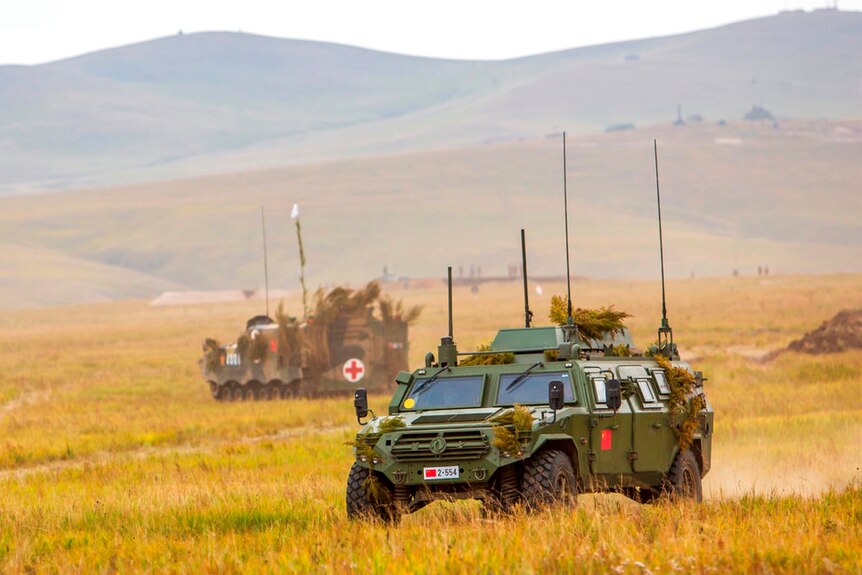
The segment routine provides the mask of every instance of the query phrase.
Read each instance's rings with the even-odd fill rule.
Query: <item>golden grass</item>
[[[862,353],[812,357],[787,354],[766,365],[750,358],[788,343],[844,307],[862,306],[862,275],[842,276],[672,281],[668,287],[670,320],[683,356],[700,356],[693,364],[706,373],[709,398],[716,410],[713,467],[704,484],[704,505],[668,504],[641,506],[615,495],[581,497],[577,510],[490,520],[482,518],[477,504],[436,504],[404,519],[398,528],[347,523],[343,488],[352,457],[345,445],[357,431],[350,398],[228,404],[212,401],[195,365],[204,336],[231,337],[257,309],[252,303],[160,309],[133,303],[8,312],[0,320],[0,540],[0,572],[192,571],[199,572],[491,573],[498,572],[670,573],[674,572],[849,573],[862,571],[862,496],[859,454],[862,450]],[[518,325],[521,310],[517,284],[484,285],[477,294],[455,288],[455,339],[464,350],[491,339],[498,324]],[[659,323],[658,286],[655,282],[579,282],[574,285],[574,301],[581,306],[615,305],[634,314],[629,323],[639,346],[646,344]],[[408,304],[428,304],[411,334],[411,363],[416,365],[446,331],[445,293],[443,284],[433,289],[390,291]],[[548,309],[548,295],[531,298],[534,311]],[[388,397],[371,397],[372,408],[383,414]],[[544,287],[544,294],[562,293],[560,285]]]

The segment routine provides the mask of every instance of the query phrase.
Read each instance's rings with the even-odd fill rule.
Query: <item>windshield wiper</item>
[[[520,384],[532,370],[543,365],[542,361],[538,361],[531,366],[522,373],[506,387],[506,392],[510,391]]]
[[[450,371],[450,367],[444,366],[428,379],[421,384],[415,389],[411,395],[416,395],[426,390],[430,385],[436,381],[439,375],[445,371]]]

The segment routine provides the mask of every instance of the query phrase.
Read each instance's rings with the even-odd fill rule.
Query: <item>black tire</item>
[[[210,380],[209,385],[212,398],[219,402],[222,398],[221,390],[216,382]]]
[[[259,385],[255,384],[255,385],[250,386],[249,391],[251,396],[251,400],[255,401],[259,401],[264,398],[263,393],[263,388]]]
[[[571,505],[575,503],[577,495],[577,483],[573,467],[569,458],[563,451],[555,450],[545,450],[525,461],[522,483],[522,491],[525,502],[532,509],[539,509],[553,505]]]
[[[384,479],[371,475],[371,470],[354,463],[348,476],[346,494],[346,504],[348,518],[354,520],[379,520],[387,523],[396,522],[399,516],[394,501],[394,494],[391,485]],[[369,488],[369,481],[376,481],[379,488],[382,492],[379,497],[375,498]]]
[[[225,401],[229,402],[233,402],[237,400],[237,395],[238,391],[236,387],[229,383],[223,387],[222,395]]]
[[[509,515],[514,512],[521,501],[520,481],[515,465],[509,465],[499,470],[496,476],[489,486],[487,495],[483,502],[484,514],[489,517]]]
[[[693,500],[699,504],[702,500],[702,484],[700,467],[696,458],[691,450],[686,450],[677,454],[666,479],[665,490],[666,494],[673,498]]]

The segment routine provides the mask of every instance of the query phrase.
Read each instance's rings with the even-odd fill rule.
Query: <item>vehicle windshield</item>
[[[481,406],[484,383],[484,376],[440,377],[424,386],[429,378],[417,379],[410,393],[402,403],[402,409],[415,410],[442,409]]]
[[[548,404],[549,383],[554,380],[563,382],[565,402],[573,402],[574,398],[569,374],[565,372],[552,372],[548,373],[531,373],[510,389],[507,388],[518,378],[519,374],[506,374],[501,376],[496,405],[512,405],[516,403],[525,405]]]

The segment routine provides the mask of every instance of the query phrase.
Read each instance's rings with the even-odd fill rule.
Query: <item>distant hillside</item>
[[[500,62],[456,61],[409,57],[329,44],[279,39],[235,33],[206,33],[175,36],[33,67],[0,66],[0,193],[139,181],[375,155],[537,139],[565,128],[574,134],[601,131],[610,125],[632,123],[638,126],[675,120],[677,103],[685,114],[699,114],[709,121],[739,119],[756,102],[781,119],[862,118],[862,14],[823,10],[810,13],[793,12],[684,35],[578,49]]]
[[[505,275],[509,266],[520,262],[518,229],[526,228],[531,272],[536,276],[564,275],[561,154],[559,137],[446,150],[347,160],[146,184],[0,198],[0,307],[154,296],[163,289],[234,289],[261,286],[263,279],[259,208],[266,205],[272,287],[297,289],[299,267],[295,231],[289,216],[294,201],[300,203],[310,286],[345,281],[356,285],[380,274],[385,264],[394,274],[416,277],[442,277],[448,264],[468,274],[471,266],[481,267],[484,276]],[[652,137],[659,138],[668,274],[672,277],[714,274],[729,277],[734,268],[749,276],[765,265],[775,273],[862,272],[862,161],[862,122],[792,122],[753,124],[737,121],[727,125],[697,124],[681,128],[666,125],[569,139],[569,181],[573,274],[592,277],[657,278],[658,260]]]

